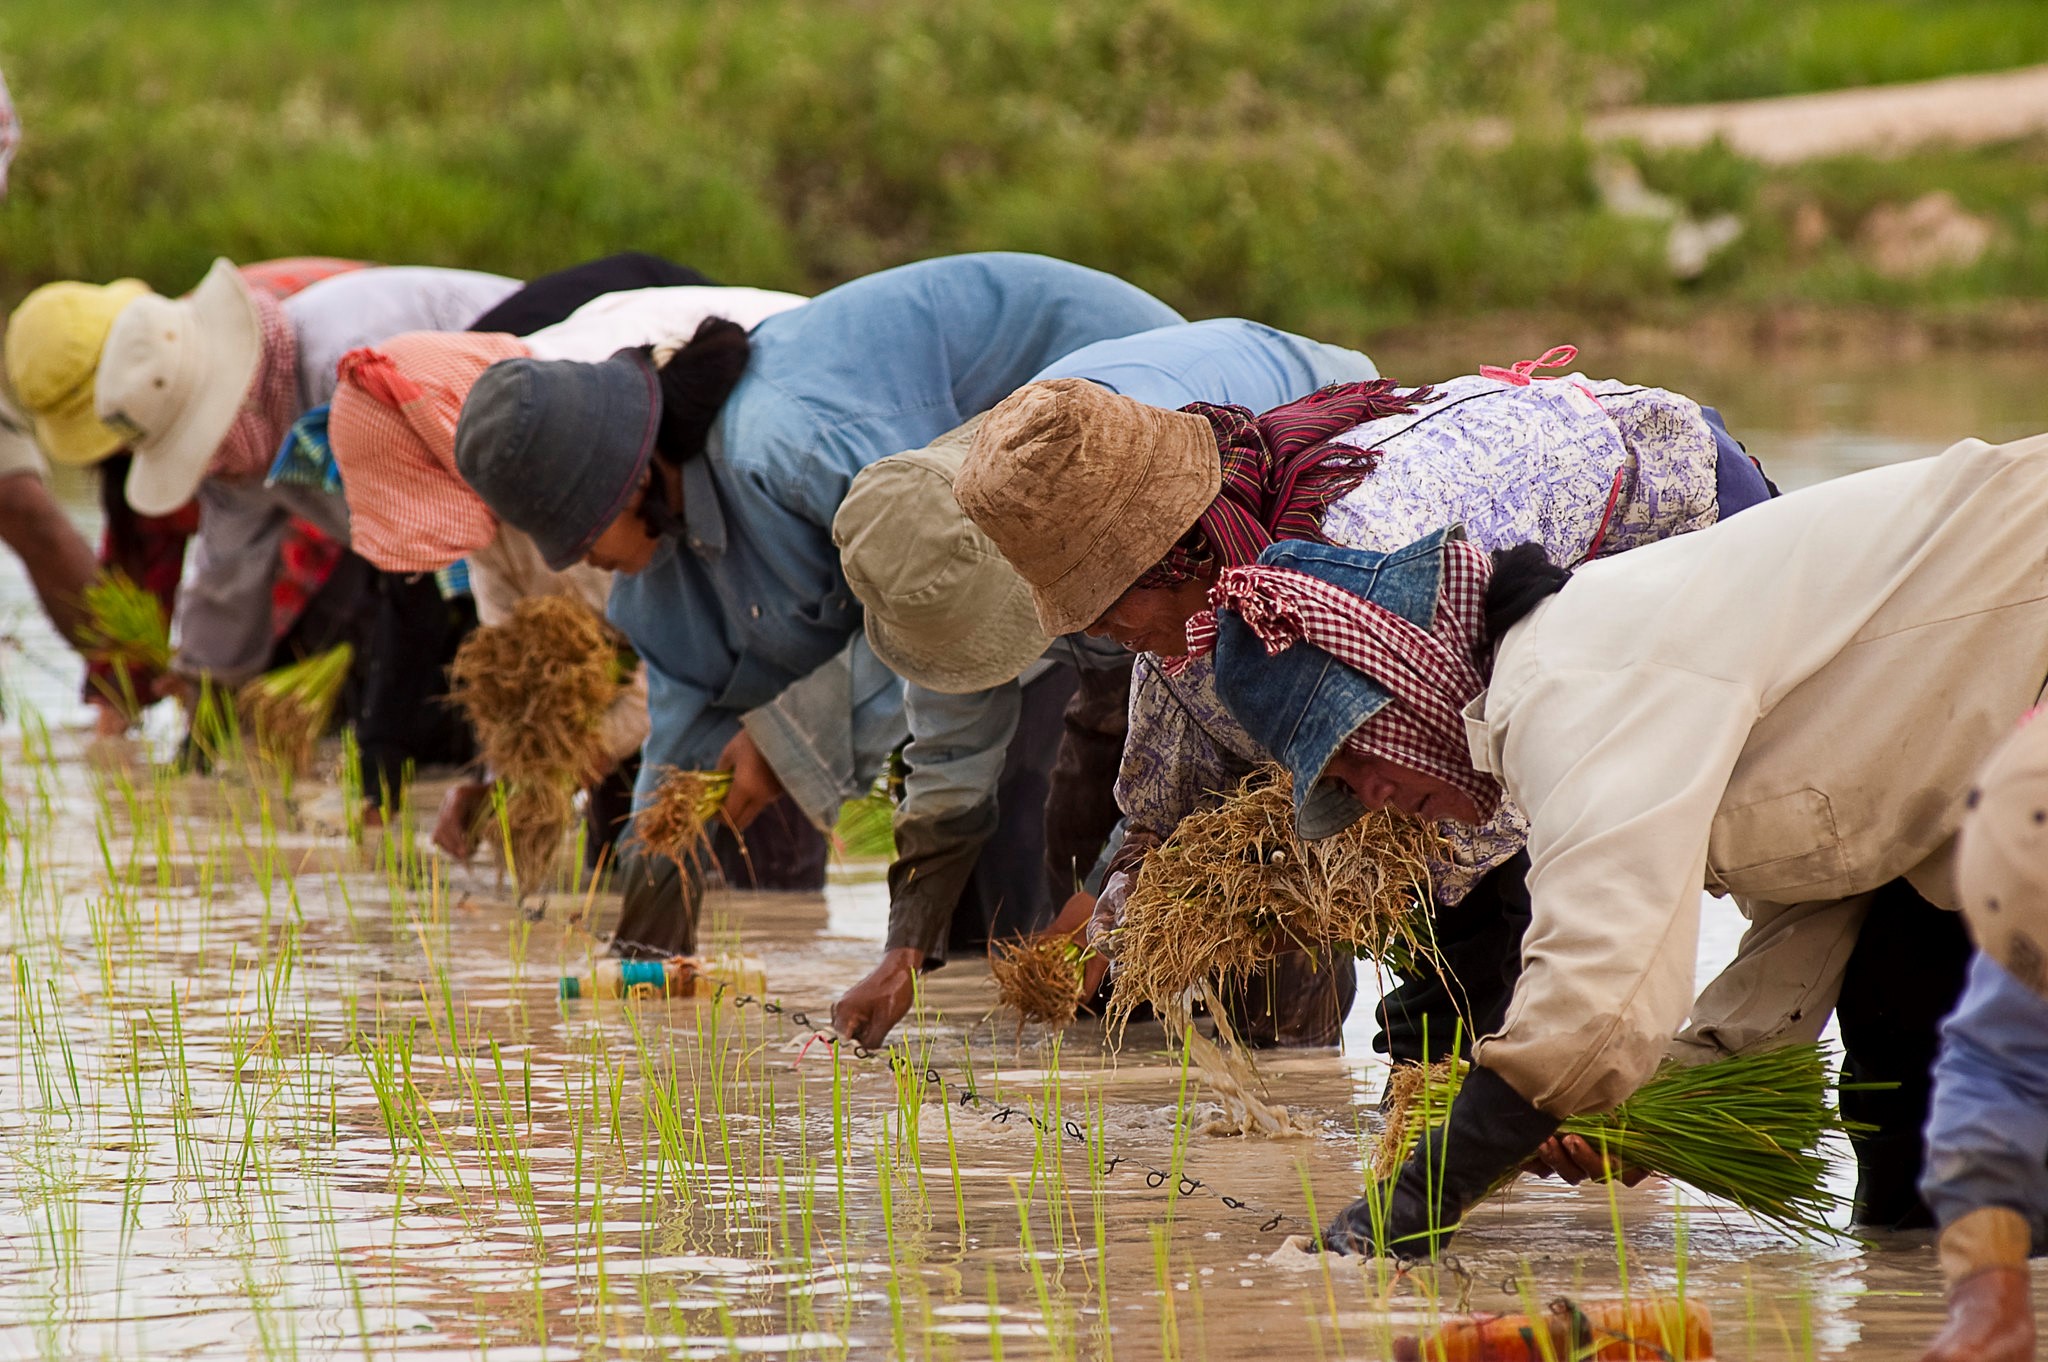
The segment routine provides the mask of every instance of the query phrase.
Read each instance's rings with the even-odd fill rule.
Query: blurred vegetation
[[[1736,212],[1746,231],[1697,281],[1675,281],[1664,262],[1664,226],[1604,209],[1580,118],[1603,105],[1750,96],[2048,61],[2048,7],[2037,0],[1262,0],[1012,0],[986,5],[934,0],[8,0],[0,8],[0,56],[22,114],[26,138],[0,218],[0,305],[48,278],[138,275],[167,290],[189,287],[216,253],[244,260],[304,252],[475,266],[524,276],[626,246],[657,251],[728,281],[809,290],[927,254],[994,248],[1043,251],[1118,272],[1194,315],[1243,314],[1341,341],[1387,326],[1504,308],[1634,316],[1722,300],[1935,302],[2048,297],[2048,145],[1766,170],[1717,150],[1636,158],[1647,183],[1699,214]],[[1904,285],[1874,274],[1853,244],[1867,213],[1938,187],[1999,227],[1982,261]],[[1511,130],[1506,140],[1472,136],[1482,119]]]

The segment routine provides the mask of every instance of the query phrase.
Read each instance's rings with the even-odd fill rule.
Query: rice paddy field
[[[1116,1053],[1088,1021],[1058,1036],[995,1014],[985,966],[960,961],[937,973],[891,1049],[868,1055],[814,1036],[834,997],[873,962],[887,905],[879,864],[841,865],[823,896],[716,896],[711,950],[735,959],[730,986],[695,999],[559,1000],[559,978],[589,975],[598,954],[577,893],[554,893],[529,914],[486,867],[462,868],[418,852],[404,831],[351,837],[348,790],[315,771],[291,795],[243,767],[202,778],[169,774],[164,719],[142,743],[96,746],[77,724],[75,665],[46,632],[11,559],[3,570],[9,722],[0,750],[0,1356],[67,1358],[1242,1358],[1375,1358],[1446,1312],[1681,1294],[1712,1312],[1722,1358],[1914,1358],[1941,1315],[1930,1243],[1799,1242],[1657,1182],[1629,1191],[1524,1181],[1476,1214],[1447,1261],[1415,1272],[1305,1254],[1287,1244],[1358,1193],[1378,1131],[1369,985],[1343,1051],[1263,1057],[1262,1079],[1310,1133],[1281,1141],[1205,1134],[1214,1103],[1156,1025],[1134,1024]],[[1918,382],[1907,372],[1650,358],[1599,366],[1720,398],[1733,426],[1789,485],[1936,448],[1970,430],[2001,438],[2048,426],[2048,405],[2022,356],[1979,356]],[[1715,908],[1704,954],[1709,967],[1733,948],[1734,913]],[[1435,359],[1395,357],[1427,377]]]

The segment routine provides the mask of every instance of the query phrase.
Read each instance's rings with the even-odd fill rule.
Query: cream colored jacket
[[[1650,1076],[1692,1010],[1679,1050],[1696,1058],[1816,1036],[1831,1009],[1870,891],[1903,874],[1930,900],[1953,907],[1947,861],[1971,776],[2048,681],[2048,435],[1999,447],[1966,440],[1936,458],[1866,472],[1789,495],[1706,530],[1588,565],[1501,641],[1490,687],[1466,712],[1473,761],[1498,775],[1529,818],[1533,920],[1523,943],[1525,969],[1502,1029],[1480,1041],[1476,1055],[1536,1105],[1558,1116],[1612,1107]],[[1693,1006],[1701,886],[1734,898],[1752,922],[1737,960]]]

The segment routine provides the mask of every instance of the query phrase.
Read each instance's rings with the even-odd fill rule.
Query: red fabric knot
[[[401,372],[390,358],[373,347],[360,347],[344,354],[337,367],[338,383],[353,383],[375,400],[393,408],[400,408],[425,396],[422,388]]]
[[[1580,354],[1574,345],[1561,344],[1553,347],[1537,358],[1518,361],[1507,368],[1482,364],[1478,369],[1479,376],[1519,386],[1527,386],[1540,377],[1536,372],[1542,369],[1559,368],[1572,364]],[[1552,380],[1561,376],[1546,376]]]

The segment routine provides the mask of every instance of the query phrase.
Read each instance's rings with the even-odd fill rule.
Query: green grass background
[[[1706,304],[1866,302],[1952,308],[2048,297],[2048,143],[1767,171],[1719,151],[1637,158],[1650,182],[1700,211],[1738,211],[1749,230],[1699,281],[1675,283],[1662,265],[1661,229],[1601,209],[1579,120],[1595,107],[1798,92],[2048,61],[2048,5],[2036,0],[1491,0],[445,0],[6,0],[0,7],[0,55],[27,134],[0,217],[0,306],[48,278],[138,275],[167,290],[189,287],[216,253],[240,259],[313,252],[534,273],[625,246],[656,250],[729,281],[811,290],[911,258],[989,247],[1044,251],[1119,272],[1193,315],[1244,314],[1342,341],[1393,325],[1507,309],[1659,316]],[[1998,245],[1976,266],[1901,285],[1875,276],[1852,245],[1864,214],[1938,186],[1999,223]],[[1818,248],[1796,252],[1788,224],[1805,203],[1821,207],[1832,233]],[[1512,142],[1481,151],[1467,134],[1475,118],[1507,119]]]

